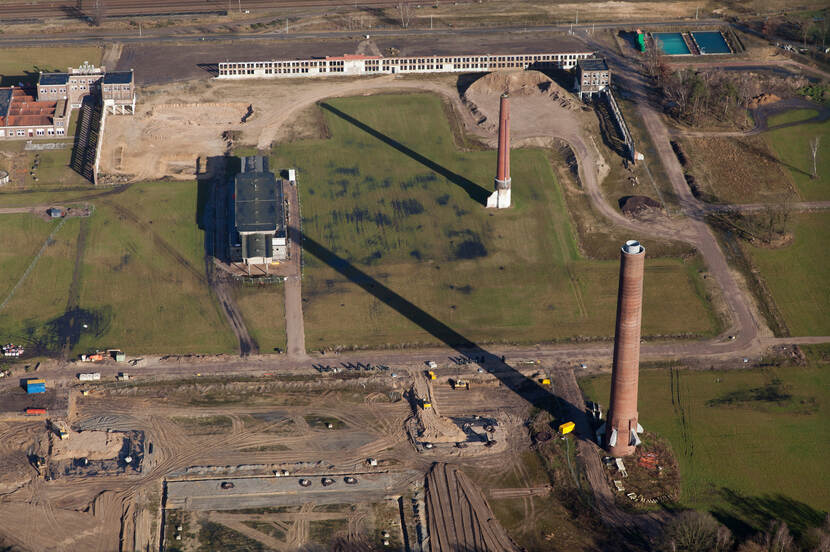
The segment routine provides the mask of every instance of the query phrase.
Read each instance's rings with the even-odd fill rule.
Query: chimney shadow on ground
[[[327,103],[320,103],[321,107],[397,150],[460,187],[475,201],[481,205],[485,205],[490,192],[479,185],[422,155],[394,139],[382,133]]]
[[[464,356],[483,359],[480,365],[489,373],[493,375],[506,387],[527,401],[532,406],[548,412],[556,418],[566,420],[584,410],[584,405],[572,405],[562,397],[553,394],[539,383],[525,376],[505,362],[502,357],[493,354],[451,328],[410,301],[313,239],[303,235],[303,252],[312,255],[364,290],[377,299],[393,309],[446,345]],[[579,437],[590,440],[590,432]]]

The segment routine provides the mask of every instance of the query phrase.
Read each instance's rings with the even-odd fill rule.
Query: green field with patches
[[[779,158],[792,175],[803,201],[817,201],[830,200],[830,120],[822,123],[809,123],[770,131],[765,134]],[[810,110],[794,110],[768,118],[769,126],[804,120]],[[817,136],[820,141],[816,165],[818,178],[812,179],[813,168],[809,142]]]
[[[785,247],[773,249],[745,245],[746,250],[766,283],[792,335],[830,335],[830,258],[825,254],[830,230],[830,212],[796,214],[793,226],[794,241]]]
[[[259,347],[260,353],[271,353],[286,350],[284,286],[281,284],[269,284],[264,286],[246,287],[239,287],[234,290],[234,298],[243,317],[247,330]]]
[[[354,347],[434,343],[447,340],[474,340],[478,342],[535,342],[612,335],[618,267],[615,261],[588,261],[579,256],[569,217],[546,150],[520,148],[512,151],[513,208],[497,213],[481,205],[492,187],[495,151],[461,152],[456,148],[440,98],[429,95],[384,95],[332,100],[322,106],[331,139],[309,140],[274,146],[271,167],[297,167],[303,217],[305,271],[303,285],[306,343],[310,349],[334,346]],[[716,323],[700,296],[696,262],[676,259],[651,259],[648,264],[644,325],[646,335],[711,334]]]
[[[826,420],[830,412],[830,364],[813,358],[806,366],[786,366],[734,371],[694,371],[667,367],[641,371],[639,383],[639,413],[642,426],[670,440],[678,460],[682,478],[681,505],[713,512],[720,520],[742,534],[752,529],[766,529],[768,519],[777,517],[786,521],[792,530],[801,531],[808,526],[821,524],[830,505],[830,475],[825,467],[825,444],[830,436]],[[580,380],[586,398],[608,405],[610,375]]]
[[[31,273],[0,315],[0,334],[12,340],[26,340],[32,349],[44,354],[59,354],[68,342],[72,355],[97,348],[120,347],[129,353],[214,353],[235,351],[236,341],[208,286],[205,276],[203,235],[196,222],[197,187],[195,182],[159,182],[136,184],[123,192],[91,199],[96,209],[91,217],[68,219]],[[2,215],[0,225],[13,220],[13,227],[1,239],[16,240],[18,235],[30,229],[37,232],[38,244],[26,245],[24,254],[0,260],[12,270],[4,271],[2,283],[9,286],[21,276],[26,266],[45,238],[42,223],[30,215]]]
[[[65,72],[69,66],[76,67],[86,61],[96,66],[100,65],[104,49],[98,46],[63,46],[59,48],[44,47],[3,48],[3,54],[0,59],[0,86],[18,85],[20,81],[33,84],[37,82],[40,71],[47,72]]]

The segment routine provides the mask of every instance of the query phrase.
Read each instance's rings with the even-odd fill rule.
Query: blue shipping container
[[[45,384],[43,383],[40,383],[36,384],[31,384],[27,385],[27,393],[31,394],[38,393],[44,393],[45,391]]]

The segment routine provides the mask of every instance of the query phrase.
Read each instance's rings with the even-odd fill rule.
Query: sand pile
[[[511,121],[518,118],[520,123],[524,120],[522,112],[525,106],[537,110],[555,107],[569,111],[575,110],[579,107],[572,94],[564,90],[550,78],[538,71],[497,71],[484,76],[472,84],[463,95],[463,100],[478,119],[478,124],[490,131],[495,131],[498,124],[498,106],[500,94],[507,93],[511,96]]]
[[[92,460],[117,458],[123,447],[125,436],[120,433],[113,433],[98,431],[86,431],[78,432],[70,431],[68,436],[64,439],[55,439],[53,443],[52,458],[56,460],[78,458],[87,458]]]
[[[781,100],[781,98],[774,94],[768,94],[764,93],[757,96],[753,98],[748,101],[747,106],[750,109],[755,109],[763,105],[767,105]]]

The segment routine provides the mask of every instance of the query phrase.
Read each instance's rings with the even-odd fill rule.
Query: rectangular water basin
[[[727,54],[732,53],[728,45],[721,32],[717,31],[710,32],[695,32],[691,33],[700,50],[701,54]]]
[[[657,45],[665,55],[690,55],[691,53],[683,38],[681,33],[653,33],[652,35]]]

